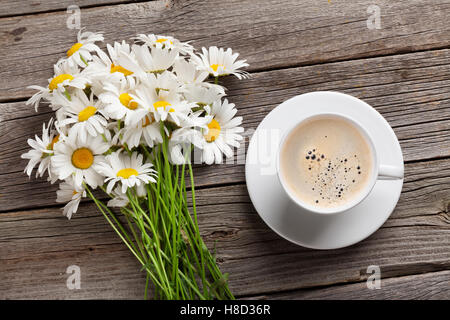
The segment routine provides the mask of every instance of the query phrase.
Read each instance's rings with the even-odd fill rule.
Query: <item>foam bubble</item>
[[[285,180],[294,193],[303,201],[319,207],[329,207],[338,206],[351,199],[363,188],[369,179],[370,173],[366,168],[372,168],[372,158],[369,147],[357,129],[346,121],[336,118],[326,118],[310,121],[294,129],[287,139],[282,152],[282,173]]]

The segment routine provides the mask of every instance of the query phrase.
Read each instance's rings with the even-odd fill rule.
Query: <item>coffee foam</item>
[[[358,129],[349,122],[341,118],[335,117],[324,117],[310,120],[294,128],[286,139],[281,152],[280,162],[281,173],[287,185],[295,196],[303,202],[319,208],[331,208],[341,206],[358,196],[366,187],[372,174],[373,162],[372,152],[367,142]]]

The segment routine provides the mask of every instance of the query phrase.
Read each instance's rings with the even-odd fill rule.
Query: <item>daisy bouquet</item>
[[[155,299],[232,299],[233,295],[228,288],[227,275],[221,272],[214,257],[201,238],[198,226],[193,175],[191,161],[193,150],[203,164],[222,163],[224,157],[230,157],[242,138],[241,117],[235,117],[237,110],[225,97],[225,89],[218,84],[219,77],[232,74],[240,79],[248,77],[248,73],[239,69],[249,65],[243,60],[237,60],[238,54],[218,47],[203,48],[198,54],[190,44],[168,36],[138,35],[131,45],[124,41],[106,45],[106,52],[98,46],[104,39],[102,34],[80,31],[76,42],[54,66],[54,76],[49,79],[46,87],[30,86],[38,91],[27,101],[37,109],[43,100],[56,113],[53,119],[43,125],[42,136],[27,140],[32,149],[21,156],[29,161],[25,171],[29,176],[37,165],[36,176],[47,174],[51,183],[60,182],[56,201],[66,203],[62,213],[70,219],[77,210],[82,198],[89,197],[142,266],[146,273],[145,298],[151,283]]]

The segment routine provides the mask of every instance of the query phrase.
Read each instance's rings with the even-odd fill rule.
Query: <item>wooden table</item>
[[[229,283],[238,298],[335,299],[417,299],[450,299],[450,30],[450,0],[301,0],[245,0],[171,1],[80,0],[82,26],[91,31],[103,31],[108,42],[130,38],[137,33],[170,34],[184,41],[189,40],[197,47],[215,45],[232,48],[250,63],[251,80],[242,81],[227,79],[229,99],[237,105],[247,130],[254,129],[267,113],[283,101],[295,95],[316,90],[335,90],[351,94],[368,102],[386,118],[399,138],[405,159],[405,182],[400,200],[393,214],[380,230],[360,243],[344,249],[328,251],[309,250],[289,243],[272,232],[257,215],[249,199],[245,186],[244,167],[241,163],[196,168],[195,173],[202,235],[210,245],[217,240],[217,254],[221,269],[230,274]],[[66,28],[67,6],[75,1],[1,0],[0,9],[0,299],[143,298],[144,276],[138,264],[93,205],[86,201],[71,222],[61,215],[61,205],[55,203],[56,185],[50,185],[43,179],[28,179],[22,171],[26,163],[19,156],[28,149],[26,139],[41,131],[42,121],[47,121],[53,112],[42,106],[37,114],[24,104],[33,91],[26,88],[30,84],[46,85],[46,79],[52,76],[52,65],[74,43],[77,30]],[[66,268],[77,264],[81,269],[81,290],[68,290]],[[370,264],[381,268],[381,289],[369,290],[366,284]],[[376,13],[373,3],[380,9],[380,29],[376,29],[371,16]]]

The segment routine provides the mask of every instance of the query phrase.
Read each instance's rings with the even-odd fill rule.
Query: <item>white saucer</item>
[[[245,168],[247,188],[252,202],[258,213],[268,226],[285,239],[302,246],[315,249],[334,249],[349,246],[362,240],[374,233],[388,218],[394,209],[400,196],[403,180],[378,180],[369,196],[355,207],[342,213],[330,216],[320,215],[314,215],[303,210],[294,204],[283,191],[276,173],[276,157],[281,139],[289,128],[293,127],[299,121],[317,113],[338,112],[349,116],[357,121],[366,129],[373,139],[381,164],[403,167],[403,156],[397,137],[388,123],[376,110],[366,103],[354,97],[345,94],[334,92],[313,92],[294,97],[284,102],[270,112],[260,124],[251,139],[248,149]]]

